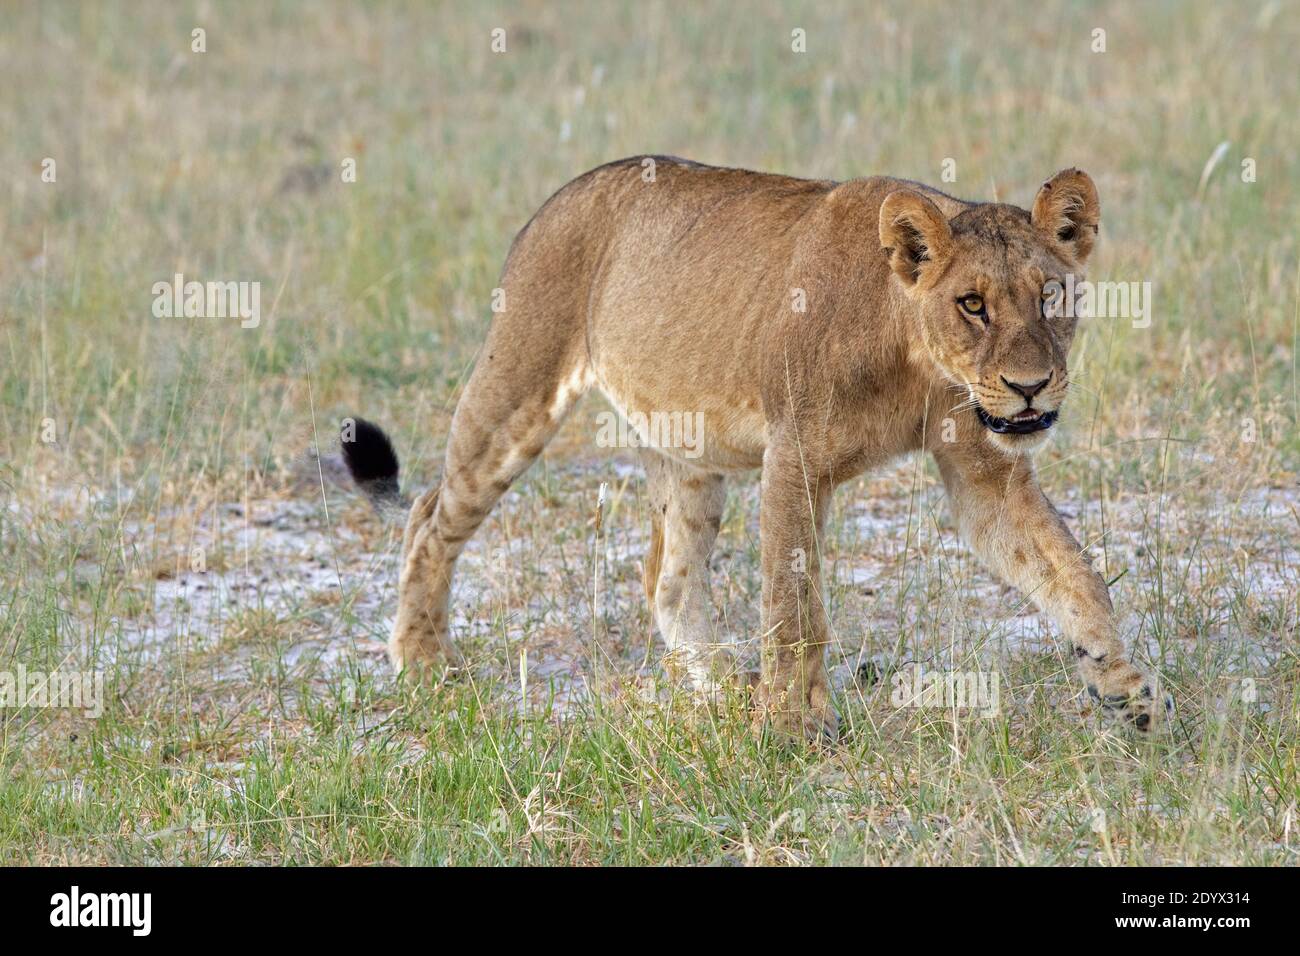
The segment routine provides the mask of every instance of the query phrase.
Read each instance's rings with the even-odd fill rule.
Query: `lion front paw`
[[[407,635],[402,637],[395,636],[388,644],[388,656],[396,673],[418,678],[427,676],[442,677],[446,672],[460,669],[464,662],[459,652],[447,638]]]
[[[839,721],[832,703],[829,687],[824,679],[810,682],[801,693],[796,682],[759,682],[753,689],[754,723],[757,732],[768,726],[780,736],[795,739],[803,739],[809,742],[831,744],[837,740]]]
[[[1102,663],[1084,658],[1081,667],[1089,695],[1098,703],[1098,712],[1105,718],[1119,721],[1143,733],[1151,733],[1166,724],[1174,713],[1174,703],[1171,696],[1160,691],[1158,681],[1122,660]]]

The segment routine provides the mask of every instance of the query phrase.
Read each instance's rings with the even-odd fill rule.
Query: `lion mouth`
[[[1048,429],[1054,424],[1058,416],[1058,412],[1054,410],[1040,413],[1027,409],[1010,419],[991,416],[981,407],[977,405],[976,410],[980,421],[988,430],[1001,434],[1027,434]]]

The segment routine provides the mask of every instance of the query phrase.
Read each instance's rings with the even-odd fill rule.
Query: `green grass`
[[[358,863],[531,862],[538,863],[807,862],[1043,864],[1128,861],[1263,864],[1287,861],[1283,838],[1297,781],[1292,735],[1264,719],[1237,720],[1192,745],[1158,745],[1134,751],[1048,713],[965,723],[919,711],[901,717],[871,695],[846,706],[846,741],[830,756],[756,742],[734,708],[713,716],[667,706],[594,711],[560,724],[539,712],[521,719],[488,706],[483,688],[445,688],[439,696],[334,695],[314,686],[299,689],[313,699],[294,722],[271,706],[253,716],[280,731],[251,741],[172,714],[109,717],[88,741],[62,742],[53,752],[77,764],[76,791],[41,785],[34,774],[17,774],[3,783],[4,829],[9,861],[228,862]],[[1056,679],[1052,668],[1039,666],[1008,674],[1008,679],[1042,684]]]
[[[15,4],[0,35],[0,161],[10,187],[0,208],[0,651],[0,670],[103,669],[106,710],[96,721],[70,710],[0,708],[0,863],[539,863],[1294,864],[1296,857],[1300,488],[1296,365],[1300,286],[1294,134],[1300,13],[1294,2],[1195,3],[881,6],[850,4],[526,4]],[[489,299],[511,238],[548,194],[590,166],[643,151],[810,176],[902,175],[970,197],[1028,203],[1041,180],[1065,165],[1086,168],[1100,186],[1104,227],[1090,276],[1154,283],[1154,324],[1085,323],[1073,360],[1077,388],[1040,474],[1107,578],[1138,657],[1153,659],[1181,705],[1172,734],[1148,743],[1111,735],[1093,721],[1058,646],[1014,640],[1024,598],[998,589],[957,542],[931,465],[910,462],[842,488],[831,519],[830,590],[840,675],[867,656],[887,680],[840,693],[845,739],[830,751],[795,750],[753,737],[740,700],[700,709],[665,682],[638,581],[647,515],[639,484],[596,447],[590,401],[479,534],[456,596],[473,677],[433,689],[395,685],[379,651],[394,604],[396,533],[303,467],[306,449],[328,446],[341,416],[362,413],[392,428],[412,488],[434,480],[450,411],[490,318]],[[715,598],[752,654],[759,596],[755,494],[742,483],[730,500],[715,565]],[[888,674],[910,660],[998,671],[1004,700],[998,717],[892,706]],[[262,323],[153,318],[151,285],[173,275],[261,281]],[[213,586],[248,571],[261,582],[215,603],[175,584],[198,545]],[[592,519],[600,482],[613,490],[599,536]],[[520,652],[527,650],[531,693],[520,703]],[[1205,163],[1224,140],[1231,144],[1200,190]],[[507,29],[508,53],[490,53],[490,30]],[[207,53],[189,51],[193,27],[207,29]],[[793,28],[807,30],[807,54],[790,52]],[[357,159],[357,182],[339,181],[343,158]],[[957,161],[957,182],[939,183],[944,159]],[[1090,52],[1095,27],[1107,30],[1107,52]],[[41,182],[43,158],[56,159],[57,182]]]

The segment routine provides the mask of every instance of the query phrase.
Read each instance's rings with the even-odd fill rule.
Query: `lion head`
[[[990,441],[1006,452],[1027,453],[1040,447],[1055,422],[1068,388],[1067,359],[1075,332],[1075,310],[1061,308],[1061,293],[1070,274],[1078,281],[1094,243],[1099,224],[1099,200],[1092,179],[1079,169],[1064,170],[1043,184],[1030,211],[1001,203],[975,204],[950,219],[922,192],[904,188],[889,195],[880,209],[879,236],[893,270],[917,309],[920,335],[928,355],[941,374],[965,391]]]

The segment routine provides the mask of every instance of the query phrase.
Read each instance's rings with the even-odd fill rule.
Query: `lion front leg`
[[[797,452],[787,453],[779,448],[769,450],[764,460],[760,512],[762,564],[762,651],[761,678],[755,692],[757,719],[787,735],[834,741],[838,728],[824,656],[829,632],[820,579],[821,534],[832,490],[830,483],[806,474]]]
[[[1126,658],[1106,585],[1035,481],[1030,463],[1023,458],[960,458],[957,452],[935,451],[964,538],[991,571],[1029,596],[1058,626],[1068,640],[1084,684],[1104,714],[1120,719],[1145,733],[1154,730],[1173,712],[1172,699],[1160,693],[1157,681],[1132,665]]]

